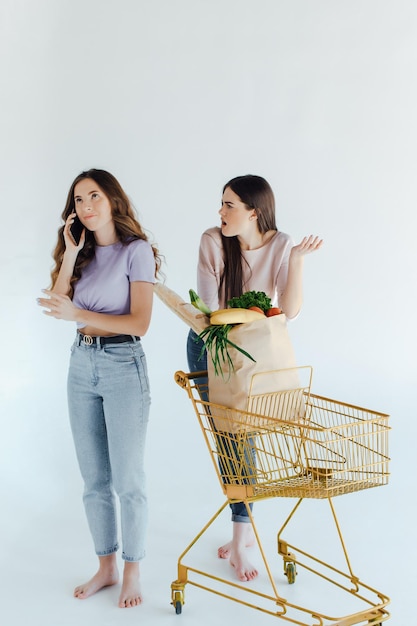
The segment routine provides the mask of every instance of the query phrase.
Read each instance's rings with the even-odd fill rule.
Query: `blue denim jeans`
[[[187,342],[187,359],[190,372],[201,371],[207,370],[207,353],[204,349],[201,359],[201,351],[204,347],[204,343],[192,329],[191,329],[188,335]],[[233,442],[233,435],[228,432],[227,437],[222,437],[221,433],[217,433],[217,442],[220,454],[224,453],[227,458],[237,457],[237,450],[240,448],[238,442]],[[239,522],[250,523],[250,519],[245,504],[241,502],[229,504],[233,515],[231,518],[233,522]],[[224,464],[220,459],[219,466],[221,474],[230,473],[230,468],[225,471]],[[255,450],[251,449],[249,450],[246,445],[245,452],[249,457],[254,458]],[[207,384],[207,379],[203,378],[198,380],[200,384]],[[253,503],[249,503],[250,510],[253,511]],[[253,468],[253,460],[251,464]],[[203,399],[208,400],[208,397]]]
[[[72,346],[68,377],[68,402],[71,427],[78,461],[84,484],[83,501],[97,556],[108,555],[118,550],[118,537],[115,494],[119,497],[122,546],[122,558],[127,561],[140,561],[145,555],[145,536],[147,525],[147,500],[145,487],[144,452],[150,405],[150,396],[146,360],[140,340],[120,344],[84,345],[78,335]]]

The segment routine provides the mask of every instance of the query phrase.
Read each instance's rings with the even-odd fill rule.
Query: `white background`
[[[141,221],[165,258],[166,283],[186,300],[195,283],[197,252],[201,231],[217,224],[222,185],[233,176],[252,172],[267,177],[276,194],[278,227],[298,240],[310,232],[324,237],[324,249],[305,260],[305,308],[290,329],[299,364],[313,364],[315,392],[391,414],[391,478],[389,486],[337,499],[354,569],[361,579],[392,598],[392,625],[401,626],[413,615],[416,553],[414,528],[416,419],[412,393],[416,387],[415,270],[417,4],[408,0],[0,0],[1,115],[0,119],[1,261],[1,431],[0,444],[2,568],[0,616],[3,624],[40,626],[108,624],[208,624],[229,622],[271,624],[274,618],[190,587],[181,618],[170,608],[170,584],[176,577],[176,558],[223,500],[196,424],[191,403],[173,380],[174,371],[186,368],[185,345],[188,328],[157,299],[151,328],[143,341],[148,360],[153,399],[147,457],[150,509],[147,559],[143,563],[144,606],[126,612],[116,608],[117,589],[107,590],[83,603],[71,598],[71,589],[94,573],[95,561],[81,503],[81,486],[67,420],[66,372],[74,325],[45,318],[35,300],[47,285],[61,212],[73,178],[89,166],[107,169],[118,178],[136,207]],[[325,503],[313,502],[303,520],[305,536],[326,540],[331,528],[324,516]],[[208,546],[208,565],[222,568],[213,555],[218,543],[229,537],[228,512]],[[279,527],[285,501],[262,506],[278,507],[277,520],[259,510],[269,521],[271,534]],[[290,593],[303,591],[301,576]]]

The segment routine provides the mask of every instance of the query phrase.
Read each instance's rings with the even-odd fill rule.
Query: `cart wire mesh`
[[[208,400],[206,384],[199,383],[199,378],[191,379],[177,371],[177,382],[186,387],[195,408],[222,489],[229,499],[248,499],[252,501],[260,498],[277,497],[326,498],[387,484],[389,476],[388,437],[388,415],[317,395],[310,392],[311,372],[304,386],[248,396],[248,410],[244,411],[214,404]]]

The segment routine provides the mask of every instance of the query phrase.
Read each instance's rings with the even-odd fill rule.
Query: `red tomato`
[[[264,314],[264,312],[260,307],[254,306],[248,307],[249,310],[257,311],[258,312]]]
[[[276,307],[273,307],[269,309],[265,312],[265,314],[268,318],[269,317],[276,315],[278,315],[282,313],[282,311],[280,308]]]

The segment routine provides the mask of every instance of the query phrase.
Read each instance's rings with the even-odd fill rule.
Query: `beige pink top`
[[[271,298],[273,306],[279,306],[280,298],[286,287],[288,271],[288,262],[291,249],[294,245],[292,238],[287,234],[277,231],[273,237],[261,248],[250,250],[242,250],[242,254],[248,265],[243,264],[244,286],[244,291],[263,291]],[[211,310],[228,307],[223,297],[219,299],[218,292],[221,275],[224,267],[221,237],[221,231],[219,227],[213,227],[203,232],[200,243],[197,282],[197,291],[199,295]]]

